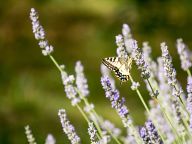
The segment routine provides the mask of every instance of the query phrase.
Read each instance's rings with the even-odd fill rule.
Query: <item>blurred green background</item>
[[[87,124],[78,110],[70,105],[70,101],[66,98],[61,81],[60,74],[49,58],[43,56],[33,35],[29,16],[30,8],[33,7],[39,12],[41,24],[44,26],[47,38],[54,47],[54,56],[60,64],[65,64],[68,72],[74,75],[74,65],[77,60],[81,60],[85,68],[85,73],[87,77],[90,91],[89,101],[94,102],[97,112],[101,114],[104,118],[109,119],[119,127],[123,127],[116,113],[111,108],[110,104],[106,98],[100,84],[100,66],[102,58],[116,55],[115,36],[121,32],[122,24],[127,23],[131,28],[133,36],[137,39],[140,47],[143,41],[148,41],[153,50],[153,58],[161,55],[160,43],[164,41],[168,43],[170,52],[173,58],[173,61],[178,73],[178,78],[181,82],[184,89],[186,85],[186,75],[180,68],[180,63],[175,46],[176,38],[182,37],[191,50],[192,44],[192,0],[186,0],[181,1],[177,0],[96,0],[25,0],[21,1],[9,0],[2,0],[0,3],[0,104],[0,144],[14,144],[27,143],[24,131],[24,126],[29,124],[38,143],[44,143],[47,134],[50,133],[55,137],[58,143],[69,143],[66,137],[63,133],[59,119],[57,115],[58,109],[65,108],[69,118],[74,125],[80,137],[82,137],[82,143],[89,143],[89,138],[87,132]],[[116,79],[117,86],[120,91],[122,96],[126,97],[126,103],[135,122],[135,124],[142,125],[145,120],[144,115],[144,109],[139,99],[135,93],[130,90],[130,82],[123,85]],[[133,72],[133,77],[142,83],[141,87],[142,93],[146,100],[149,100],[149,95],[138,73]]]

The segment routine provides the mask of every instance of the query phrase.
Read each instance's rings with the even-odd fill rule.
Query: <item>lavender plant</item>
[[[85,76],[82,63],[78,60],[75,67],[76,76],[68,74],[64,65],[59,65],[58,63],[52,55],[53,51],[53,46],[50,45],[45,37],[46,36],[43,28],[39,21],[38,15],[35,9],[32,7],[30,14],[30,18],[32,22],[32,30],[36,39],[37,39],[43,55],[48,57],[58,69],[60,71],[66,97],[71,101],[71,105],[77,108],[87,122],[88,131],[87,135],[90,139],[90,144],[105,144],[114,142],[118,144],[164,144],[185,144],[192,143],[192,79],[190,69],[192,63],[189,54],[189,50],[183,42],[182,39],[178,39],[176,44],[179,56],[180,56],[181,64],[182,69],[187,72],[188,76],[187,85],[187,96],[176,78],[176,69],[173,67],[171,55],[169,53],[167,43],[161,43],[162,57],[157,58],[157,62],[151,58],[151,48],[147,42],[144,42],[141,50],[138,46],[136,41],[132,36],[130,28],[127,24],[123,24],[122,34],[116,36],[117,51],[116,52],[118,57],[122,59],[133,59],[138,69],[141,73],[141,78],[146,84],[146,88],[149,92],[150,99],[149,106],[144,100],[142,94],[139,89],[140,83],[135,81],[130,72],[129,76],[132,90],[134,90],[139,97],[146,111],[146,119],[148,119],[143,126],[136,126],[126,105],[125,102],[126,97],[121,97],[120,94],[115,85],[115,81],[111,75],[109,70],[103,65],[101,65],[101,71],[102,75],[101,80],[101,84],[105,92],[105,96],[110,102],[112,107],[117,113],[121,120],[123,125],[127,132],[127,136],[123,136],[122,130],[118,128],[112,123],[104,118],[96,112],[94,104],[88,101],[88,97],[90,93],[88,87],[87,80]],[[72,144],[76,144],[81,143],[80,138],[77,134],[74,127],[69,120],[64,109],[60,109],[58,113],[63,130]],[[28,126],[25,128],[27,137],[29,144],[36,144],[35,140]],[[56,142],[52,135],[48,135],[46,139],[46,144],[53,144]],[[121,66],[116,66],[113,62],[116,72],[121,75]]]

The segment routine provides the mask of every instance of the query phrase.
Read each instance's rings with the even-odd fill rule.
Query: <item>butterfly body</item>
[[[102,61],[102,63],[106,66],[111,70],[115,72],[115,74],[117,77],[118,78],[122,81],[120,82],[125,82],[129,80],[130,71],[132,63],[132,59],[128,57],[127,59],[119,57],[107,57],[109,58],[104,58]]]

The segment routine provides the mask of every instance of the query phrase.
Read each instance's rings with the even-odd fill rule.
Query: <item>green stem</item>
[[[96,122],[98,121],[93,120],[94,123],[100,135],[103,137],[102,130],[100,128],[98,123]],[[85,97],[81,96],[80,92],[77,90],[78,93],[83,100],[86,106],[89,106],[90,105],[88,101],[87,101]],[[92,114],[90,113],[89,113],[90,115]]]
[[[144,106],[144,107],[148,114],[150,114],[150,113],[149,109],[144,100],[139,90],[138,89],[137,87],[136,91],[141,101]],[[131,75],[129,76],[132,84],[134,81]]]
[[[190,76],[191,78],[192,75],[189,69],[186,70],[186,71],[189,77]]]
[[[121,144],[121,143],[113,134],[110,129],[109,129],[105,127],[107,131],[112,137],[116,142],[116,143]],[[94,109],[92,110],[95,115],[99,121],[100,123],[104,123],[103,122],[99,117],[95,110]]]
[[[121,143],[113,134],[108,128],[106,128],[107,132],[111,135],[116,142],[116,143],[121,144]],[[87,99],[81,95],[81,94],[78,90],[78,94],[82,96],[81,97],[83,100],[86,106],[89,106],[90,105]],[[103,120],[100,119],[97,113],[93,108],[92,111],[98,120],[102,125],[103,121]],[[98,129],[99,132],[100,128],[99,125],[97,129]]]
[[[87,123],[91,123],[90,122],[88,118],[79,105],[77,104],[76,106],[80,112],[83,116],[84,118],[87,122]],[[96,136],[97,134],[98,139],[101,139],[101,137],[97,132]]]
[[[179,96],[178,96],[180,104],[181,104],[182,109],[186,112],[188,117],[187,116],[188,120],[190,119],[190,115],[188,111],[189,110],[187,110],[182,98],[181,99],[181,95]],[[176,90],[174,91],[178,91],[176,86],[174,85],[173,88]]]
[[[137,87],[136,91],[138,95],[146,110],[149,116],[150,116],[150,112],[148,107],[145,102],[139,90],[138,89]],[[160,136],[163,142],[165,141],[163,136],[159,129],[158,129],[157,125],[158,125],[156,121],[154,119],[153,121],[154,125],[155,125]],[[133,84],[134,81],[131,75],[129,75],[131,81]]]
[[[62,71],[62,70],[58,63],[57,62],[52,55],[49,55],[49,57],[58,69],[61,73]]]
[[[150,79],[146,79],[149,85],[154,97],[156,97],[156,95],[152,86],[149,80]]]

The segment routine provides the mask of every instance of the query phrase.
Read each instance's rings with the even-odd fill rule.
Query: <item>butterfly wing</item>
[[[103,64],[111,70],[113,71],[117,71],[121,66],[121,64],[119,60],[119,57],[107,57],[109,58],[104,58],[102,61]]]
[[[131,68],[132,60],[131,58],[126,59],[119,57],[107,57],[109,58],[104,58],[102,62],[105,66],[107,66],[110,70],[114,71],[116,76],[122,81],[127,81],[129,78],[129,69]]]

